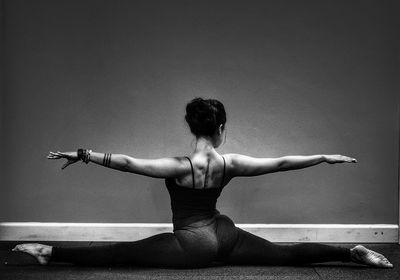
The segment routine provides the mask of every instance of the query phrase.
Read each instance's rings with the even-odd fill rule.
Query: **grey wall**
[[[4,46],[5,38],[5,29],[4,6],[4,1],[0,0],[0,148],[0,159],[4,159],[3,149],[4,151],[3,140],[4,131],[3,126],[3,116],[4,112],[3,99],[5,95],[5,81],[4,77],[5,73],[5,50]],[[0,189],[2,191],[3,176],[3,160],[0,160]],[[2,193],[0,190],[0,195]]]
[[[398,5],[396,1],[113,1],[37,1],[5,0],[6,70],[7,85],[3,103],[4,125],[1,132],[3,159],[0,204],[0,221],[81,222],[170,222],[169,198],[163,181],[120,172],[94,165],[76,164],[61,172],[62,162],[46,160],[47,151],[71,151],[83,146],[101,152],[124,153],[137,157],[153,158],[188,154],[192,151],[193,139],[184,122],[184,105],[195,96],[213,97],[224,101],[228,114],[228,136],[226,144],[218,150],[222,153],[236,152],[261,157],[275,157],[292,154],[340,153],[356,157],[360,163],[351,165],[320,165],[307,169],[267,175],[260,177],[234,179],[225,189],[217,206],[237,223],[398,223],[398,169],[399,117],[396,84],[399,72]]]

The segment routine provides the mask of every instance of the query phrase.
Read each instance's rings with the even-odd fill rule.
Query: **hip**
[[[206,251],[213,254],[218,258],[223,259],[232,249],[237,240],[238,234],[238,229],[230,218],[224,215],[218,213],[208,218],[196,221],[173,230],[176,236],[177,236],[181,244],[185,249]]]

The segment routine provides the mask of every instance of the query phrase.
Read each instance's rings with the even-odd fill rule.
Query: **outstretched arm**
[[[321,155],[299,156],[285,156],[277,158],[255,158],[238,154],[230,154],[231,162],[232,164],[233,176],[255,176],[270,173],[305,168],[325,162],[332,164],[334,163],[357,162],[356,159],[340,155]]]
[[[186,173],[189,169],[189,163],[181,158],[177,157],[154,159],[138,159],[122,154],[115,154],[105,153],[91,152],[88,161],[110,168],[125,172],[130,172],[151,177],[162,178],[177,177]],[[79,161],[78,154],[77,152],[50,152],[47,158],[50,159],[55,159],[66,158],[68,161],[61,168],[64,169],[71,164]]]

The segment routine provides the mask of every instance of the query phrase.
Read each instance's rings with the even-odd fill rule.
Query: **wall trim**
[[[145,238],[160,233],[172,231],[172,224],[168,223],[51,223],[29,222],[4,222],[0,224],[0,241],[93,241],[118,242],[133,241]],[[294,242],[357,243],[399,243],[398,236],[399,226],[394,224],[235,224],[239,227],[256,235],[274,242]]]

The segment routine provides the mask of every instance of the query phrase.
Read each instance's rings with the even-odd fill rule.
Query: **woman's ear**
[[[223,133],[224,125],[222,124],[221,123],[218,129],[219,136],[220,135]]]

